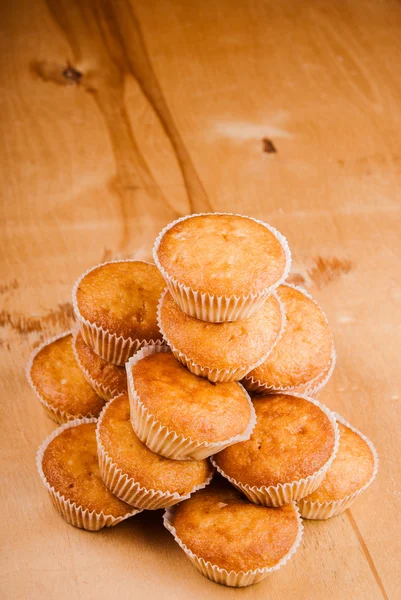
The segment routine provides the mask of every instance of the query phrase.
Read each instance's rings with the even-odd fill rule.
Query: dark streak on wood
[[[151,204],[153,213],[164,223],[180,216],[168,202],[154,178],[136,142],[124,102],[124,76],[128,73],[135,77],[148,101],[157,115],[176,154],[186,187],[191,211],[211,211],[211,206],[165,100],[149,58],[139,24],[127,0],[119,0],[115,2],[102,1],[95,3],[84,0],[80,2],[72,0],[47,0],[50,11],[67,38],[73,53],[74,69],[80,73],[79,66],[84,61],[91,61],[91,69],[82,74],[81,87],[92,95],[105,120],[116,159],[117,175],[111,183],[111,188],[118,197],[123,227],[120,250],[124,250],[130,238],[130,218],[134,216],[145,219]],[[60,84],[60,69],[48,63],[36,62],[34,70],[43,80]],[[64,86],[67,80],[61,75]],[[150,198],[145,190],[151,190]]]
[[[305,286],[306,285],[306,281],[303,275],[299,273],[295,272],[296,273],[290,273],[286,281],[286,283],[293,285],[301,286]]]
[[[315,265],[307,270],[307,274],[313,282],[319,289],[324,287],[342,275],[350,272],[352,267],[351,261],[347,259],[342,259],[335,257],[326,258],[320,257],[315,258]]]
[[[19,284],[18,280],[15,278],[8,283],[2,284],[0,284],[0,295],[2,295],[19,288]]]
[[[357,538],[360,545],[361,549],[364,554],[367,561],[370,569],[382,594],[382,595],[385,600],[389,600],[388,596],[385,589],[373,560],[365,541],[353,516],[351,510],[347,510],[345,513]]]
[[[262,144],[263,152],[268,153],[277,153],[277,150],[275,146],[271,140],[269,138],[265,137],[262,140]]]
[[[50,328],[56,328],[61,331],[71,328],[74,318],[73,308],[71,303],[67,302],[65,303],[59,303],[58,308],[49,312],[42,316],[34,316],[26,315],[16,312],[12,312],[5,310],[0,311],[0,327],[9,327],[13,330],[22,335],[26,335],[33,332],[41,332]]]

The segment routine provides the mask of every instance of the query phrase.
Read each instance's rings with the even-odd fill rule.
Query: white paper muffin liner
[[[47,340],[46,340],[32,352],[25,370],[26,376],[29,383],[43,407],[48,417],[57,423],[60,424],[66,423],[72,419],[93,418],[98,416],[90,413],[84,415],[82,414],[72,414],[55,406],[52,406],[42,395],[36,386],[31,376],[31,372],[34,360],[41,350],[48,345],[72,333],[71,331],[64,332]]]
[[[115,260],[102,263],[91,268],[81,275],[74,285],[72,295],[72,301],[75,315],[81,327],[81,333],[86,343],[102,358],[108,362],[121,366],[123,366],[132,355],[140,348],[148,344],[162,345],[162,340],[142,340],[131,338],[125,338],[114,333],[84,318],[79,309],[77,299],[77,290],[84,277],[94,270],[111,263],[136,262],[146,262],[146,264],[153,264],[146,261],[128,260]]]
[[[291,386],[276,386],[263,383],[249,374],[244,377],[242,381],[243,385],[248,391],[259,394],[270,394],[293,392],[304,394],[310,396],[316,395],[328,382],[333,374],[336,363],[336,352],[333,341],[330,362],[326,368],[317,375],[304,384]],[[305,289],[299,286],[285,283],[284,286],[292,288],[303,294],[313,302],[320,310],[328,326],[330,327],[327,317],[321,307]],[[262,364],[263,360],[258,366]]]
[[[158,326],[164,340],[168,344],[176,359],[180,361],[185,366],[194,374],[209,379],[212,383],[221,382],[225,382],[238,381],[245,377],[245,375],[263,363],[268,357],[279,340],[282,336],[286,325],[284,304],[283,304],[274,290],[271,294],[275,297],[279,304],[281,315],[281,329],[276,339],[269,349],[256,363],[245,365],[240,365],[236,367],[218,369],[218,368],[196,363],[186,354],[173,345],[164,331],[161,321],[161,309],[163,300],[169,289],[166,288],[159,301],[157,313]]]
[[[105,406],[98,420],[96,434],[100,472],[103,480],[105,484],[111,492],[126,503],[141,509],[154,510],[171,506],[189,498],[192,493],[206,487],[212,479],[213,475],[213,470],[207,479],[203,483],[196,486],[187,494],[180,494],[177,492],[164,492],[143,487],[136,480],[125,473],[114,463],[101,442],[99,429],[104,415],[108,407],[115,399],[114,398]]]
[[[145,444],[154,452],[171,459],[180,460],[194,459],[199,460],[206,458],[230,445],[249,439],[256,422],[256,417],[253,405],[248,394],[242,385],[238,383],[244,392],[248,401],[251,413],[249,424],[243,432],[221,442],[200,442],[170,429],[157,420],[141,401],[135,389],[135,383],[132,373],[132,368],[139,360],[156,353],[166,353],[172,351],[166,346],[150,346],[140,349],[137,354],[128,361],[127,366],[128,391],[130,402],[130,409],[131,421],[134,431],[141,440]]]
[[[71,501],[57,491],[54,487],[49,484],[44,473],[42,464],[44,454],[49,444],[60,434],[66,429],[88,423],[96,423],[98,419],[92,418],[84,418],[82,419],[76,419],[65,424],[53,431],[44,441],[39,448],[36,457],[36,464],[40,477],[50,496],[52,503],[61,516],[70,524],[76,527],[92,531],[98,531],[100,528],[113,526],[130,517],[142,511],[134,509],[127,513],[123,516],[117,517],[93,510],[92,511]]]
[[[73,352],[76,360],[85,378],[90,385],[98,395],[106,401],[110,400],[116,396],[120,392],[112,386],[106,386],[99,381],[94,379],[83,365],[79,358],[78,353],[76,349],[76,342],[77,336],[80,330],[78,323],[77,326],[73,330]]]
[[[285,281],[290,270],[291,264],[291,255],[286,238],[273,227],[257,219],[231,213],[217,213],[201,213],[184,216],[166,226],[160,233],[156,239],[153,250],[153,257],[156,265],[162,274],[174,299],[184,312],[201,320],[213,322],[234,321],[247,318],[260,308],[271,292]],[[227,295],[218,296],[207,293],[202,293],[180,282],[166,271],[159,261],[158,252],[161,241],[166,232],[178,223],[194,217],[207,216],[208,214],[234,216],[246,218],[264,226],[273,234],[282,246],[286,259],[286,264],[281,278],[274,284],[257,293],[251,293],[247,295]]]
[[[342,417],[336,413],[334,413],[336,420],[352,430],[360,436],[368,445],[373,455],[374,461],[374,467],[372,475],[368,482],[358,490],[352,493],[339,500],[322,502],[316,501],[312,501],[305,499],[298,500],[298,505],[303,518],[308,519],[324,520],[340,514],[349,508],[355,501],[371,484],[375,478],[378,472],[379,460],[377,452],[372,442],[363,434],[358,430],[352,426]]]
[[[232,587],[245,587],[259,582],[266,578],[269,574],[279,569],[289,561],[296,551],[301,541],[303,533],[303,526],[299,511],[296,505],[294,504],[297,513],[298,525],[298,532],[293,545],[288,552],[282,557],[278,563],[271,567],[261,568],[245,571],[229,571],[205,560],[191,551],[182,541],[178,536],[175,528],[173,524],[174,514],[177,507],[169,508],[165,511],[163,518],[164,526],[170,531],[178,545],[179,545],[196,568],[206,577],[217,583]]]
[[[290,482],[280,483],[274,486],[252,486],[239,482],[227,474],[218,466],[213,457],[210,460],[219,473],[223,476],[235,487],[241,491],[254,503],[274,507],[282,506],[301,499],[314,491],[321,483],[327,471],[331,465],[337,453],[339,445],[339,432],[335,416],[327,407],[311,397],[301,394],[295,393],[286,394],[288,395],[302,398],[318,407],[328,418],[333,427],[334,433],[334,443],[333,450],[329,458],[323,466],[315,472],[305,478]]]

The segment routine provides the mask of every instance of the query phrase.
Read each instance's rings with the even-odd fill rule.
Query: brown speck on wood
[[[263,151],[263,152],[268,153],[277,153],[277,150],[275,146],[271,140],[269,138],[265,137],[262,139]]]
[[[287,283],[289,283],[293,285],[301,286],[305,286],[306,285],[306,281],[304,276],[300,273],[294,272],[295,273],[290,273],[290,274],[287,279]]]
[[[69,84],[79,84],[81,80],[82,76],[82,73],[76,69],[69,63],[67,63],[67,67],[63,70],[62,74]]]

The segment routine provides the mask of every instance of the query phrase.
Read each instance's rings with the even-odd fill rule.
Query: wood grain
[[[401,590],[400,449],[401,245],[401,149],[399,140],[401,83],[396,66],[401,58],[401,4],[394,0],[326,2],[322,0],[251,1],[121,0],[17,0],[3,3],[1,30],[1,187],[0,379],[3,407],[0,463],[2,520],[0,582],[1,598],[97,598],[262,598],[287,599],[398,598]],[[75,280],[87,267],[112,257],[150,258],[153,239],[164,224],[182,214],[208,210],[242,212],[270,222],[287,236],[294,258],[292,281],[306,286],[324,308],[332,325],[339,359],[336,373],[320,398],[374,440],[381,459],[379,475],[373,486],[348,513],[325,523],[307,523],[302,547],[287,566],[259,585],[240,591],[219,587],[199,576],[161,525],[161,513],[144,513],[117,528],[94,535],[68,527],[52,510],[35,470],[34,456],[37,446],[54,425],[44,416],[25,379],[24,366],[32,349],[42,340],[71,326],[70,290]]]

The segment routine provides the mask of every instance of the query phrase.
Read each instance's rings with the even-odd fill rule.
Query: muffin
[[[170,224],[162,230],[155,242],[153,253],[154,259],[163,276],[172,295],[183,311],[191,316],[206,321],[216,322],[240,320],[251,316],[264,302],[273,289],[286,279],[290,268],[291,259],[288,245],[284,237],[271,226],[249,217],[224,213],[211,213],[186,216]]]
[[[238,382],[218,383],[214,384],[191,373],[175,358],[168,347],[149,346],[140,350],[126,365],[127,373],[132,425],[137,435],[151,450],[166,457],[181,460],[190,458],[199,460],[207,457],[230,445],[249,438],[255,423],[255,412],[251,401],[246,391]]]
[[[373,481],[377,473],[378,467],[378,456],[372,443],[360,432],[338,415],[335,414],[339,429],[339,448],[336,456],[319,487],[299,501],[299,507],[303,517],[309,519],[327,519],[342,513],[349,508],[360,495]]]
[[[96,434],[96,419],[82,419],[72,421],[55,430],[43,443],[38,450],[36,464],[41,478],[51,498],[54,507],[67,522],[74,526],[92,531],[96,531],[104,527],[112,526],[140,512],[117,498],[108,490],[100,476],[97,453]]]
[[[327,320],[322,310],[304,290],[291,285],[282,285],[278,288],[277,293],[285,308],[286,322],[284,333],[266,360],[246,375],[242,384],[250,391],[260,393],[273,393],[283,391],[293,391],[307,394],[316,393],[329,379],[333,371],[335,363],[335,354],[332,336]]]
[[[163,278],[155,265],[141,261],[125,260],[105,263],[91,269],[80,277],[73,289],[73,303],[75,315],[81,327],[82,335],[86,343],[100,356],[106,361],[122,366],[141,346],[151,343],[161,343],[161,335],[158,329],[156,315],[158,301],[165,286]]]
[[[73,347],[75,358],[85,377],[88,382],[98,395],[107,401],[120,394],[127,391],[127,380],[125,368],[109,363],[96,354],[92,348],[85,343],[81,331],[75,331],[73,339]]]
[[[272,508],[253,504],[221,478],[216,477],[207,488],[196,493],[188,500],[166,510],[163,523],[198,570],[204,575],[217,583],[235,587],[240,587],[257,583],[282,566],[291,558],[299,545],[303,530],[301,520],[295,502],[279,508]]]
[[[208,460],[197,461],[193,460],[183,461],[170,460],[152,452],[136,435],[131,425],[129,401],[127,394],[122,394],[109,402],[105,407],[98,421],[97,438],[100,473],[106,485],[112,493],[128,504],[144,509],[152,510],[167,507],[189,497],[191,493],[206,486],[211,481],[212,469]]]
[[[311,493],[320,485],[336,454],[338,446],[338,430],[334,415],[324,406],[315,400],[301,395],[280,394],[275,396],[264,396],[253,399],[257,419],[255,428],[249,440],[230,446],[213,457],[212,462],[221,474],[247,495],[251,501],[269,506],[280,506],[298,500]]]
[[[75,358],[72,343],[73,337],[71,333],[67,333],[46,342],[33,352],[26,370],[28,381],[42,404],[48,416],[58,423],[64,423],[71,419],[85,417],[98,417],[104,405],[104,401],[92,388],[86,380]]]
[[[246,319],[232,322],[212,323],[196,319],[183,312],[167,289],[160,299],[158,311],[158,324],[163,337],[171,348],[174,356],[196,375],[206,377],[213,382],[238,381],[267,358],[282,332],[284,322],[283,306],[274,291],[258,310]]]

